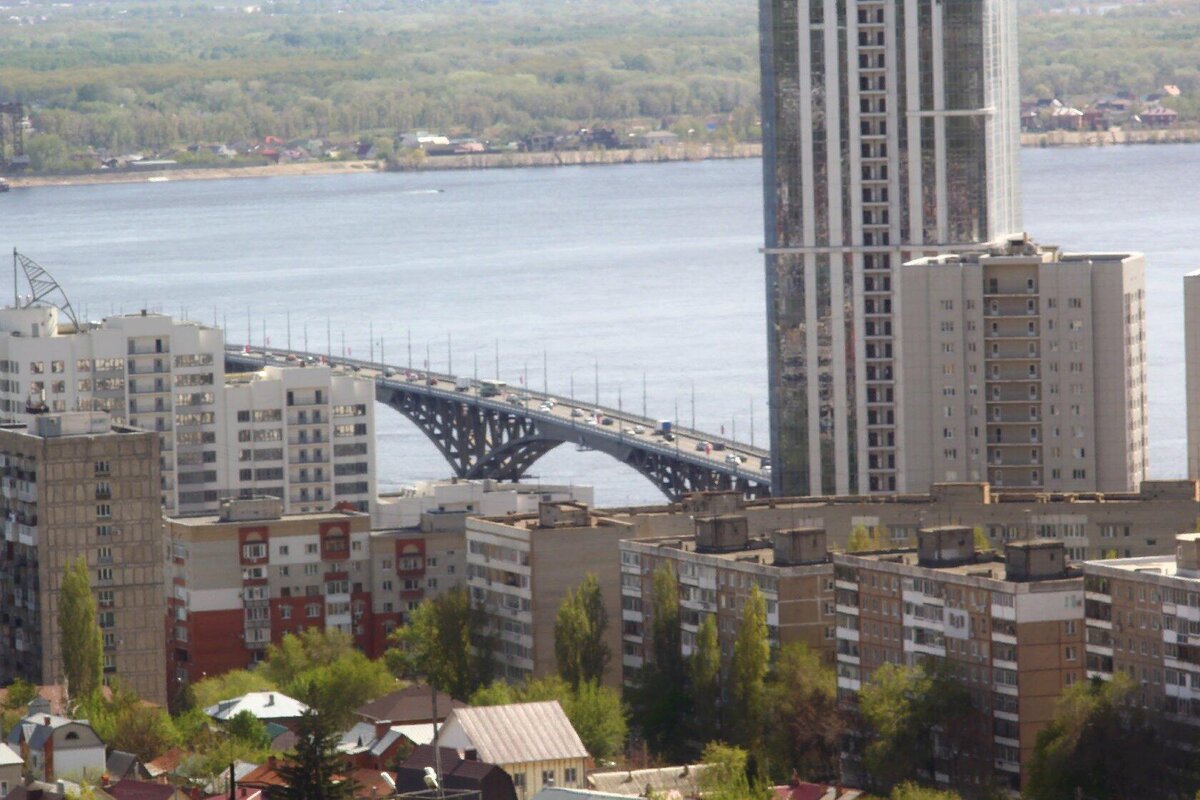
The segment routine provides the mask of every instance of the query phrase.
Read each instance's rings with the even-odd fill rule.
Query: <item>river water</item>
[[[51,271],[88,318],[145,307],[226,325],[230,342],[272,343],[364,357],[383,348],[390,363],[411,363],[493,377],[530,385],[629,408],[730,434],[763,446],[766,441],[764,296],[761,255],[761,166],[757,160],[460,172],[370,174],[35,188],[0,195],[0,247],[15,247]],[[1038,240],[1076,250],[1143,250],[1148,256],[1151,464],[1154,476],[1180,476],[1186,472],[1181,277],[1199,265],[1200,229],[1195,223],[1200,175],[1200,144],[1024,151],[1022,160],[1026,227]],[[535,465],[533,480],[593,484],[598,504],[658,502],[661,498],[647,480],[605,456],[562,446]],[[380,490],[449,473],[436,449],[404,418],[382,407],[377,411]]]

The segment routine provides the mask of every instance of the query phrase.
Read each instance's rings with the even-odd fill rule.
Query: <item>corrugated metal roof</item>
[[[447,725],[456,718],[478,753],[480,760],[500,765],[590,757],[559,703],[555,701],[461,708],[453,710]]]

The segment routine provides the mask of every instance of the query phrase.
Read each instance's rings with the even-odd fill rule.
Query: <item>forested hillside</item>
[[[350,140],[421,128],[506,142],[536,131],[567,131],[582,125],[670,125],[701,137],[752,138],[757,135],[757,5],[751,0],[492,0],[362,1],[293,0],[249,6],[134,0],[110,1],[71,6],[39,2],[10,8],[0,20],[0,101],[18,99],[30,107],[38,134],[29,142],[45,167],[86,146],[112,152],[278,137],[339,137]],[[1139,95],[1174,82],[1184,93],[1170,101],[1184,114],[1195,112],[1200,86],[1200,0],[1096,6],[1106,14],[1076,15],[1062,0],[1026,0],[1021,34],[1025,94],[1087,95],[1127,89]]]

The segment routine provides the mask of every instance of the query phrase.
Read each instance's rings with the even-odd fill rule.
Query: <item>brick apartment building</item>
[[[166,703],[167,696],[162,665],[165,600],[163,594],[163,553],[161,543],[160,464],[158,435],[112,424],[102,411],[36,415],[29,422],[0,425],[0,512],[3,516],[4,542],[0,552],[0,684],[19,677],[36,684],[59,683],[63,676],[58,615],[59,594],[67,565],[82,555],[87,561],[103,636],[103,666],[105,681],[115,676],[149,702]]]
[[[1083,578],[1077,567],[1068,567],[1062,542],[1041,540],[1010,542],[1002,558],[991,551],[976,551],[971,527],[944,526],[920,530],[918,547],[854,555],[835,555],[838,692],[849,703],[881,664],[915,665],[931,658],[947,666],[970,692],[972,710],[964,727],[943,735],[937,744],[936,780],[958,786],[996,782],[1016,790],[1024,783],[1038,732],[1052,719],[1056,701],[1066,687],[1084,678]]]
[[[833,562],[826,548],[825,531],[816,528],[775,531],[769,538],[750,539],[745,516],[731,514],[696,518],[694,536],[655,538],[621,542],[622,658],[625,682],[631,681],[653,649],[646,635],[650,624],[654,574],[663,563],[669,565],[679,581],[683,651],[690,656],[698,630],[706,615],[715,614],[722,659],[731,659],[744,605],[756,585],[766,604],[768,635],[773,647],[799,641],[832,662],[835,650],[835,630]]]
[[[1188,533],[1175,536],[1176,550],[1173,554],[1087,562],[1083,564],[1086,598],[1086,661],[1088,677],[1111,679],[1115,673],[1124,672],[1134,681],[1141,706],[1152,709],[1165,725],[1169,739],[1171,730],[1183,731],[1178,740],[1193,739],[1200,724],[1200,533]]]

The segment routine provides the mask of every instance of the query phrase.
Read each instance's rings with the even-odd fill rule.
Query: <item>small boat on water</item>
[[[0,178],[0,193],[8,192],[11,187],[9,183],[5,179]]]
[[[166,182],[170,179],[165,176],[155,176],[147,178],[147,182]]]

